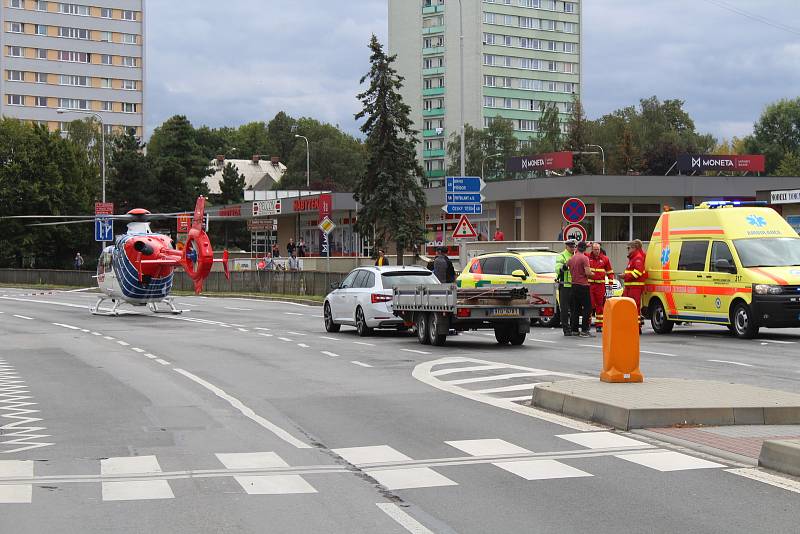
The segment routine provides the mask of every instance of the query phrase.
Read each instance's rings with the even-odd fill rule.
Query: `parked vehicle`
[[[670,333],[677,321],[725,325],[739,338],[754,338],[761,327],[800,327],[800,237],[775,210],[753,203],[724,202],[703,203],[695,209],[663,213],[654,230],[646,258],[647,279],[642,300],[644,316],[650,317],[653,329],[660,334]]]
[[[459,288],[452,284],[419,286],[395,286],[393,297],[393,312],[406,323],[414,324],[419,342],[439,346],[444,345],[449,334],[468,330],[493,329],[498,343],[517,345],[523,344],[530,329],[531,320],[539,317],[544,313],[552,313],[552,284],[540,284],[536,286],[543,294],[531,294],[528,287],[508,285],[477,288]]]
[[[402,320],[392,313],[392,287],[399,285],[426,285],[439,284],[438,280],[430,271],[417,267],[387,266],[389,267],[364,267],[353,270],[341,283],[333,286],[333,290],[324,301],[324,317],[326,332],[338,332],[342,325],[355,326],[359,336],[369,336],[374,329],[403,329],[407,327]]]

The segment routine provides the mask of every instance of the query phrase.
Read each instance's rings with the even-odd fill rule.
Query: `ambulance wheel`
[[[669,320],[665,309],[661,301],[656,299],[655,302],[651,306],[651,325],[654,331],[658,334],[669,334],[673,329],[676,322]]]
[[[495,338],[499,344],[504,345],[510,343],[511,339],[511,332],[506,325],[503,325],[494,327]]]
[[[430,343],[428,336],[427,329],[427,314],[421,312],[416,314],[415,319],[415,328],[418,339],[421,344],[426,345]]]
[[[439,324],[443,319],[442,315],[438,313],[430,313],[428,319],[428,323],[427,327],[429,340],[430,344],[434,346],[445,346],[447,334],[438,334]]]
[[[733,326],[733,333],[738,337],[744,339],[752,339],[758,335],[759,327],[755,322],[751,308],[743,302],[737,302],[733,308],[731,319]]]

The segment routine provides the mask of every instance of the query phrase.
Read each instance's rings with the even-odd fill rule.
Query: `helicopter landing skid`
[[[118,309],[120,305],[120,301],[112,298],[113,305],[111,312],[100,311],[100,307],[101,303],[108,299],[108,297],[99,297],[98,300],[93,308],[90,308],[90,310],[93,315],[112,316],[119,316]]]
[[[176,308],[174,304],[174,300],[171,296],[160,301],[169,306],[170,310],[159,310],[157,302],[150,302],[148,305],[151,311],[156,314],[161,313],[170,313],[174,315],[178,315],[183,313],[183,310]]]

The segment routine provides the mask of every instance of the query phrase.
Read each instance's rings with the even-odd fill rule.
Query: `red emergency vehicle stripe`
[[[780,285],[789,285],[788,281],[778,276],[768,272],[760,268],[749,268],[750,270],[767,277],[774,281]]]
[[[724,229],[686,229],[684,230],[674,230],[669,234],[670,236],[687,235],[720,235],[724,234]]]
[[[669,221],[670,217],[668,213],[664,213],[662,221],[662,233],[664,237],[662,241],[662,255],[664,250],[669,248],[670,244],[669,240],[670,232]],[[669,292],[665,295],[667,300],[668,312],[673,315],[677,314],[677,308],[673,294]],[[671,285],[670,276],[670,272],[669,274],[671,258],[663,266],[664,271],[663,276],[664,281],[667,286]]]
[[[646,286],[646,291],[651,292],[659,292],[667,295],[674,294],[690,294],[720,296],[731,296],[737,293],[752,293],[752,287],[732,287],[710,286],[665,285],[659,285],[654,284]]]

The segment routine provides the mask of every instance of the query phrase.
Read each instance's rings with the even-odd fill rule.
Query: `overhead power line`
[[[744,10],[731,5],[721,0],[705,0],[706,2],[744,17],[749,19],[772,27],[795,35],[800,36],[800,29],[780,23],[762,16]]]

